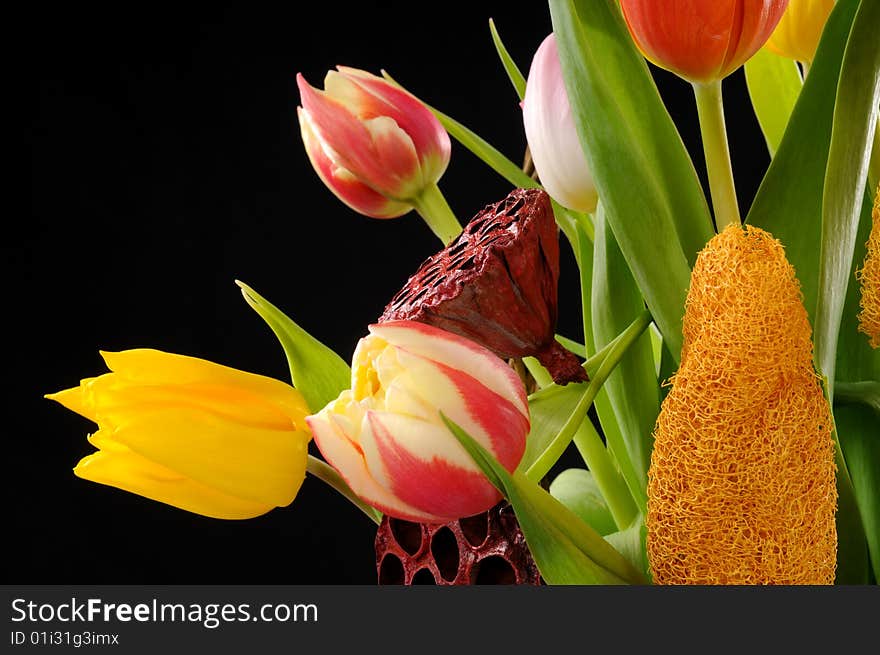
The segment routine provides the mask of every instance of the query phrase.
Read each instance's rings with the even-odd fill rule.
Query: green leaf
[[[513,162],[494,147],[471,130],[440,111],[432,108],[435,115],[450,135],[515,187],[528,188],[541,188],[539,184],[525,173],[522,168]]]
[[[529,469],[546,449],[565,424],[583,394],[587,383],[578,383],[561,386],[553,385],[532,394],[528,399],[531,425],[529,434],[527,438],[525,452],[520,463],[519,468],[525,471]]]
[[[523,100],[525,94],[526,80],[514,62],[508,51],[504,45],[492,19],[490,17],[489,22],[490,31],[493,41],[500,59],[511,82],[520,100]]]
[[[880,38],[877,33],[880,22],[880,3],[875,0],[861,3],[853,23],[844,55],[838,83],[826,174],[824,184],[817,306],[814,324],[815,359],[820,371],[828,378],[832,397],[839,331],[847,286],[850,280],[855,242],[863,201],[872,141],[880,103]]]
[[[351,373],[349,366],[333,351],[306,332],[281,311],[243,282],[236,281],[246,301],[266,322],[278,338],[287,357],[293,384],[303,395],[310,410],[314,413],[319,411],[329,402],[336,399],[341,392],[350,387]]]
[[[490,481],[507,499],[513,508],[532,555],[544,580],[549,584],[642,584],[646,582],[644,576],[594,530],[537,484],[531,481],[519,470],[512,475],[459,426],[443,416],[445,423]]]
[[[549,488],[549,493],[600,534],[604,536],[617,531],[617,526],[605,500],[602,495],[592,473],[585,469],[570,468],[563,471],[554,479]]]
[[[653,82],[647,65],[631,40],[621,15],[617,0],[551,0],[550,6],[564,77],[580,140],[617,242],[671,351],[678,357],[682,344],[681,325],[684,303],[690,279],[690,264],[713,234],[711,217],[692,162]]]
[[[620,443],[608,442],[616,455],[622,446],[627,452],[637,477],[633,482],[643,490],[647,488],[647,474],[653,442],[652,433],[659,411],[659,389],[653,358],[650,333],[646,331],[628,350],[603,386],[615,415],[622,439]],[[600,348],[611,342],[645,310],[644,301],[611,231],[608,227],[604,206],[600,203],[595,219],[596,237],[594,244],[591,314],[594,346]]]
[[[624,530],[605,535],[606,540],[637,569],[642,572],[650,581],[651,577],[646,544],[647,529],[643,519],[640,515],[633,524]]]
[[[834,398],[837,403],[840,381],[852,383],[867,381],[880,381],[880,349],[871,349],[867,336],[858,331],[858,314],[860,310],[861,288],[855,276],[857,270],[861,269],[865,260],[868,240],[872,225],[872,199],[866,195],[862,207],[859,229],[856,238],[852,264],[846,294],[837,349],[835,392]]]
[[[778,148],[803,84],[797,64],[792,60],[773,53],[765,47],[758,51],[745,65],[745,75],[751,102],[765,139],[771,159]]]
[[[839,0],[827,21],[814,61],[790,118],[785,134],[760,186],[748,215],[747,222],[767,230],[785,246],[787,259],[794,267],[803,292],[805,308],[812,320],[815,315],[817,297],[822,215],[822,200],[837,85],[845,45],[859,0]]]
[[[853,483],[853,489],[866,536],[875,581],[880,581],[880,420],[879,415],[867,406],[854,405],[835,408],[835,417],[838,434],[850,472]]]

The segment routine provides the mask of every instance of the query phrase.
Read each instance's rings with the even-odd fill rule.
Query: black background
[[[15,45],[10,65],[23,84],[12,105],[25,108],[20,130],[28,151],[23,209],[5,215],[2,260],[5,267],[4,483],[6,490],[4,581],[15,583],[198,583],[371,584],[376,581],[372,524],[335,492],[309,477],[292,505],[251,521],[229,522],[204,518],[73,477],[72,466],[93,450],[84,439],[92,424],[41,397],[105,370],[97,351],[149,346],[288,380],[285,358],[273,335],[244,302],[232,280],[243,279],[347,360],[360,336],[419,263],[438,248],[437,240],[415,214],[391,221],[370,220],[347,209],[318,181],[303,150],[296,118],[296,72],[320,88],[326,70],[340,63],[377,73],[382,67],[416,94],[466,124],[518,162],[525,144],[517,98],[494,52],[487,23],[492,16],[517,63],[526,73],[534,50],[551,29],[548,9],[541,2],[395,3],[258,3],[166,4],[154,3],[36,3],[7,17]],[[741,205],[748,205],[768,159],[738,71],[725,82],[729,126]],[[507,183],[455,143],[451,164],[440,185],[462,222],[511,190]],[[692,93],[682,81],[655,69],[661,91],[704,180]],[[569,252],[564,248],[559,332],[578,336],[578,289]]]

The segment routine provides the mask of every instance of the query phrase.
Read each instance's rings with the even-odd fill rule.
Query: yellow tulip
[[[777,26],[767,42],[767,47],[774,53],[808,64],[812,63],[815,52],[827,19],[835,4],[835,0],[791,0],[786,10]]]
[[[82,459],[73,471],[78,477],[115,487],[206,516],[228,519],[245,519],[263,514],[278,506],[286,506],[294,499],[305,477],[308,443],[311,437],[304,419],[309,412],[302,395],[294,388],[278,380],[233,369],[201,359],[148,349],[136,349],[113,353],[101,353],[111,373],[83,380],[79,386],[45,396],[97,423],[100,429],[88,438],[99,451]]]

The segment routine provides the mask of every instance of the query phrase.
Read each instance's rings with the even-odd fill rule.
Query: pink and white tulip
[[[501,497],[440,418],[441,412],[468,432],[508,470],[513,471],[522,459],[529,427],[528,403],[522,382],[504,361],[475,342],[434,327],[413,321],[392,321],[369,326],[370,334],[359,341],[352,362],[352,387],[318,413],[306,418],[321,453],[363,500],[388,515],[417,522],[442,523],[483,512],[498,502]]]
[[[541,44],[535,54],[530,68],[525,95],[522,106],[525,131],[531,155],[542,185],[551,197],[564,206],[577,211],[590,213],[596,209],[598,197],[594,182],[577,134],[571,108],[563,80],[555,36],[551,33]]]
[[[310,86],[301,73],[297,78],[302,104],[298,109],[302,138],[311,163],[323,182],[337,197],[354,210],[373,218],[392,218],[405,214],[413,208],[413,201],[428,187],[436,184],[448,165],[451,148],[448,134],[428,108],[415,97],[384,79],[361,70],[341,66],[326,74],[323,91]]]

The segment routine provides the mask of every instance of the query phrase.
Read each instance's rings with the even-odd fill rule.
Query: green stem
[[[562,455],[574,437],[577,430],[586,417],[589,408],[605,381],[620,361],[631,345],[635,343],[651,322],[650,314],[646,312],[632,322],[613,344],[566,422],[560,431],[526,472],[527,477],[536,481],[542,479]],[[619,463],[624,478],[637,503],[641,508],[640,496],[644,497],[644,492],[636,483],[634,491],[631,481],[635,479],[635,472],[627,458],[620,458]]]
[[[869,187],[869,196],[874,197],[880,184],[880,117],[878,117],[874,132],[871,155],[870,155],[868,175]]]
[[[723,105],[721,80],[706,84],[694,83],[693,85],[697,106],[712,202],[717,230],[720,232],[730,224],[740,225],[741,221],[737,202],[725,124]]]
[[[582,422],[574,437],[574,443],[591,473],[600,491],[608,506],[617,527],[622,530],[630,526],[638,513],[638,509],[629,491],[625,481],[616,468],[610,455],[595,427],[589,419]]]
[[[436,184],[431,184],[425,188],[419,196],[414,199],[410,200],[416,210],[422,217],[433,232],[446,246],[461,233],[462,229],[460,224]]]
[[[353,491],[339,474],[330,466],[325,462],[309,454],[307,461],[307,472],[313,475],[327,484],[349,500],[373,521],[378,525],[381,524],[382,514],[377,510],[363,502]]]

